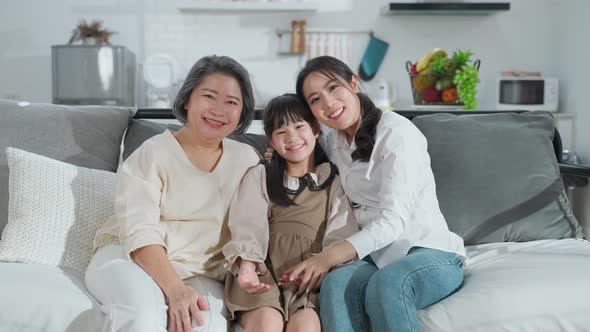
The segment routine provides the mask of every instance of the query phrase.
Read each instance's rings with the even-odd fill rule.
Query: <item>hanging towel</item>
[[[371,38],[363,56],[361,63],[359,67],[359,76],[362,80],[367,81],[371,80],[377,72],[383,60],[389,45],[388,43],[378,38],[371,36]]]

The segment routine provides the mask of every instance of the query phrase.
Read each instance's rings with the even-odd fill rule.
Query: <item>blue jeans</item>
[[[370,258],[354,262],[331,271],[322,282],[319,297],[320,314],[323,331],[345,332],[349,331],[354,332],[369,331],[380,332],[391,331],[400,332],[420,330],[416,311],[426,308],[452,294],[461,287],[464,276],[462,261],[458,255],[443,251],[427,248],[413,247],[406,256],[380,269],[379,270]]]

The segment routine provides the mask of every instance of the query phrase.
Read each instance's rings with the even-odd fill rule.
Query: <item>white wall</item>
[[[308,28],[330,28],[370,30],[391,45],[378,75],[390,81],[398,93],[397,109],[407,108],[411,103],[410,85],[404,65],[407,60],[415,61],[432,47],[442,47],[450,52],[458,48],[472,50],[481,61],[479,95],[480,109],[493,109],[497,74],[504,69],[538,70],[561,79],[561,109],[578,115],[577,148],[584,159],[590,161],[589,133],[583,130],[590,117],[582,105],[588,74],[588,44],[583,42],[589,24],[584,14],[590,10],[590,4],[583,0],[511,0],[511,11],[488,16],[380,16],[379,9],[387,0],[354,1],[320,0],[321,7],[318,13],[200,13],[177,10],[174,1],[142,0],[11,0],[3,2],[0,17],[0,97],[45,102],[51,101],[51,78],[50,45],[66,43],[79,19],[103,19],[105,27],[117,31],[111,42],[127,46],[135,53],[140,62],[153,53],[168,53],[178,58],[186,71],[200,56],[214,53],[230,55],[238,59],[252,72],[259,106],[273,96],[293,89],[295,75],[304,58],[277,56],[277,28],[288,29],[291,19],[306,19]],[[354,35],[353,67],[357,67],[368,40],[368,35]]]
[[[141,10],[143,0],[97,1],[69,0],[43,1],[39,0],[10,0],[1,2],[0,19],[0,98],[17,99],[40,102],[51,102],[51,45],[66,44],[70,37],[72,31],[80,19],[84,18],[88,20],[98,18],[104,21],[104,27],[118,32],[112,40],[116,44],[125,45],[136,52],[142,50],[143,32],[140,33],[137,12]]]
[[[558,51],[555,63],[555,70],[558,77],[562,79],[560,83],[560,109],[576,114],[576,151],[585,163],[590,164],[590,109],[587,96],[590,92],[590,67],[589,63],[590,53],[590,45],[588,41],[588,34],[590,30],[590,21],[587,16],[590,11],[590,2],[583,0],[572,0],[568,1],[562,1],[560,15],[554,26],[559,26],[559,36],[554,47]]]
[[[590,2],[582,0],[575,0],[571,1],[563,1],[561,10],[562,14],[555,25],[560,27],[558,41],[554,47],[559,51],[555,66],[558,77],[568,79],[562,79],[560,87],[560,109],[576,114],[576,150],[585,164],[590,164],[590,131],[588,127],[590,123],[590,108],[586,101],[586,97],[590,90],[590,67],[587,63],[590,55],[590,46],[587,41],[590,30],[590,22],[586,16],[590,11]],[[586,238],[590,238],[590,185],[574,191],[574,213],[585,229]]]
[[[146,28],[150,37],[146,39],[146,54],[165,52],[177,54],[188,67],[198,56],[213,53],[224,53],[240,59],[253,74],[262,103],[270,97],[293,88],[295,74],[305,60],[297,57],[277,57],[277,38],[274,32],[275,28],[288,28],[290,20],[306,18],[308,28],[373,30],[377,36],[391,44],[378,76],[389,80],[399,93],[397,108],[407,108],[411,103],[410,83],[404,65],[407,60],[415,61],[433,47],[442,47],[450,52],[458,48],[474,50],[477,58],[482,59],[480,94],[481,109],[494,109],[495,81],[498,72],[505,69],[540,70],[550,75],[554,74],[554,61],[557,51],[553,46],[557,38],[557,31],[545,22],[551,20],[559,8],[556,1],[514,0],[510,12],[487,16],[380,16],[379,8],[389,1],[350,1],[343,4],[333,0],[322,0],[338,5],[336,11],[325,5],[318,13],[304,14],[210,14],[203,15],[192,12],[179,12],[172,6],[159,3],[147,7]],[[353,67],[357,67],[368,41],[368,35],[354,35]]]

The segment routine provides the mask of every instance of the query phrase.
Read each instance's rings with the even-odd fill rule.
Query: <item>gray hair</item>
[[[184,125],[187,123],[187,111],[185,107],[188,102],[193,91],[204,79],[207,76],[214,73],[221,73],[232,77],[236,79],[240,86],[243,100],[243,106],[239,121],[234,133],[241,134],[247,130],[252,120],[254,113],[254,100],[251,82],[248,72],[242,65],[232,58],[225,56],[220,56],[212,55],[203,57],[194,64],[187,76],[175,99],[173,107],[173,112],[176,118]]]

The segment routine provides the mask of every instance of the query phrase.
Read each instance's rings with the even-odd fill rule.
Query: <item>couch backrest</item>
[[[168,124],[156,122],[144,119],[131,119],[124,140],[123,159],[125,160],[132,153],[146,140],[167,130],[177,131],[181,128],[181,124]],[[268,146],[267,140],[264,135],[250,134],[232,135],[229,138],[240,142],[248,144],[255,148],[258,153],[262,157]]]
[[[558,133],[554,131],[551,116],[547,114],[541,116],[500,112],[448,112],[400,111],[398,113],[412,120],[427,137],[441,206],[451,230],[466,238],[468,244],[502,241],[522,241],[545,238],[577,237],[581,232],[567,202],[556,164],[560,156],[561,147]],[[124,159],[148,138],[169,129],[176,130],[180,125],[168,125],[144,120],[149,118],[168,119],[174,118],[170,109],[151,110],[96,106],[63,106],[48,104],[31,104],[0,100],[0,231],[4,228],[7,218],[8,192],[8,172],[4,150],[8,145],[79,166],[113,171],[117,168],[120,144],[124,131],[129,127],[124,142]],[[497,162],[488,174],[511,175],[515,180],[485,182],[480,169],[471,165],[470,161],[481,164],[471,151],[460,145],[475,138],[479,140],[476,153],[481,156],[499,156],[490,160]],[[514,208],[540,194],[553,189],[556,193],[550,202],[539,201],[526,209],[511,210],[506,202],[499,205],[487,204],[468,204],[471,210],[460,208],[467,203],[460,198],[467,197],[475,202],[494,201],[505,193],[518,192],[512,199]],[[245,134],[230,137],[254,146],[262,156],[267,147],[266,138],[262,135]],[[535,160],[517,145],[505,138],[524,141],[537,149]],[[544,173],[544,182],[529,176],[539,172]],[[475,192],[468,185],[479,182],[482,190]],[[513,173],[515,161],[519,161],[521,173]],[[451,169],[461,170],[455,177],[448,175]],[[538,125],[511,126],[529,121]],[[455,162],[462,158],[461,164],[453,166]],[[483,132],[490,137],[482,139]],[[508,156],[521,156],[517,160]],[[476,131],[475,126],[483,126]],[[527,183],[537,184],[531,187]]]
[[[417,111],[396,111],[412,121],[427,138],[440,206],[450,229],[464,238],[466,244],[475,244],[508,241],[525,241],[574,237],[581,237],[581,229],[572,213],[560,176],[557,162],[561,155],[561,142],[549,112],[529,112],[457,111],[439,112]],[[137,118],[173,118],[171,110],[139,110]],[[157,127],[151,124],[144,124],[138,120],[129,129],[133,135],[132,128]],[[128,142],[126,137],[126,145],[132,150],[142,142]],[[256,140],[266,142],[263,135],[250,135]],[[146,135],[141,133],[145,128],[133,136],[143,139]],[[257,147],[259,151],[264,152],[265,144]],[[152,135],[165,130],[161,126]]]
[[[0,233],[5,227],[8,217],[8,206],[9,194],[8,181],[9,175],[5,151],[6,147],[14,147],[79,166],[116,172],[119,156],[119,146],[128,122],[134,113],[136,109],[105,106],[68,106],[48,104],[19,102],[6,100],[0,100]]]

